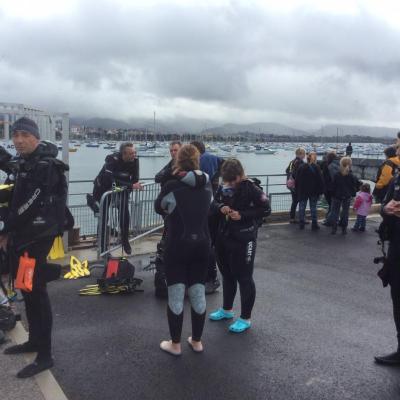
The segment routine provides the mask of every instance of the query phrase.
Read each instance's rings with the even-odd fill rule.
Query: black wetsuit
[[[67,193],[67,187],[64,172],[69,168],[64,164],[55,158],[58,152],[56,146],[49,143],[40,143],[37,149],[26,158],[16,157],[14,161],[19,168],[11,179],[15,184],[10,207],[9,217],[1,234],[8,233],[11,241],[10,255],[14,265],[14,274],[17,272],[19,257],[27,252],[28,256],[36,260],[32,292],[22,291],[25,302],[26,312],[29,328],[29,336],[28,343],[38,352],[37,360],[47,360],[51,358],[51,346],[52,312],[46,285],[47,256],[52,246],[55,237],[63,233],[64,228]]]
[[[119,216],[119,222],[121,230],[122,242],[127,252],[130,253],[129,238],[129,223],[130,219],[129,208],[129,195],[132,185],[139,181],[139,160],[135,159],[132,161],[123,161],[120,151],[107,156],[103,167],[94,181],[93,198],[100,205],[101,196],[107,191],[111,190],[114,185],[118,187],[126,187],[127,189],[117,197],[117,201],[120,202],[119,207],[120,211]],[[104,212],[102,220],[103,222],[102,231],[105,232],[108,223],[107,218],[107,210],[103,210]],[[107,239],[104,235],[100,240],[100,251],[104,251],[107,243]]]
[[[388,269],[388,279],[391,289],[391,295],[393,306],[394,321],[396,326],[398,343],[398,352],[400,352],[400,218],[395,216],[391,216],[383,214],[384,221],[389,225],[390,235],[387,263]],[[382,209],[392,200],[400,201],[400,176],[398,176],[391,182],[386,196],[382,204]]]
[[[183,304],[186,284],[188,287],[188,293],[192,308],[192,338],[196,341],[200,340],[204,326],[205,314],[205,292],[204,285],[206,277],[209,256],[210,240],[208,225],[208,216],[212,194],[211,186],[207,175],[200,171],[192,171],[181,174],[174,179],[167,182],[163,187],[155,203],[156,212],[165,216],[166,232],[164,258],[168,290],[168,305],[167,312],[171,338],[174,343],[180,343],[183,319]]]
[[[216,253],[218,266],[223,277],[223,307],[226,311],[232,309],[238,282],[240,287],[241,299],[241,318],[250,319],[255,300],[256,292],[253,273],[258,228],[263,216],[270,206],[268,197],[250,180],[243,180],[236,189],[225,189],[221,186],[217,191],[212,207],[213,214],[217,216],[219,221],[216,242]],[[224,206],[228,206],[232,209],[239,212],[242,220],[234,221],[219,211]]]

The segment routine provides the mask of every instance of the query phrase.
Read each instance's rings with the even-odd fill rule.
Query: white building
[[[69,124],[69,115],[66,113],[55,114],[22,104],[14,103],[4,103],[0,102],[0,121],[3,125],[4,136],[3,140],[8,141],[10,138],[10,128],[15,121],[21,117],[27,117],[35,121],[38,126],[41,138],[55,142],[56,138],[56,125],[61,127],[63,151],[62,157],[64,161],[68,162],[69,136],[70,129]]]

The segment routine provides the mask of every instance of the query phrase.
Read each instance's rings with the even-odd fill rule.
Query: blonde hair
[[[317,153],[315,152],[310,152],[307,156],[307,161],[309,164],[314,163],[312,164],[316,163],[317,159]]]
[[[351,169],[352,163],[352,161],[350,157],[343,157],[340,161],[340,171],[342,175],[349,175]]]
[[[175,172],[184,171],[199,170],[200,154],[197,148],[190,144],[186,144],[188,145],[184,145],[179,149],[175,163]]]
[[[302,155],[306,156],[306,150],[304,148],[300,147],[296,149],[295,153],[296,157],[298,157]]]

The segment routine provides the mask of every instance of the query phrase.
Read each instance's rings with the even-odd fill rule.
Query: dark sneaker
[[[291,219],[289,220],[290,224],[296,224],[299,222],[295,219]]]
[[[361,232],[365,232],[365,228],[360,228],[359,231]]]
[[[323,227],[324,226],[331,227],[332,225],[333,224],[326,220],[322,222]]]
[[[52,358],[48,358],[40,360],[36,359],[33,363],[28,365],[22,369],[22,370],[17,373],[17,377],[23,379],[31,377],[37,374],[53,367],[54,363]]]
[[[304,230],[305,228],[305,223],[304,222],[300,222],[299,224],[299,228],[300,230]]]
[[[361,230],[362,229],[359,229],[354,227],[350,229],[354,232],[357,232]]]
[[[26,343],[15,345],[9,347],[4,350],[4,354],[9,355],[21,354],[26,353],[36,352],[38,351],[37,346],[29,342],[24,342]]]
[[[337,231],[337,226],[332,226],[332,230],[331,233],[332,235],[336,235]]]
[[[207,281],[205,284],[205,293],[207,294],[211,294],[215,292],[220,286],[220,282],[217,277],[215,280]]]
[[[342,227],[342,235],[346,235],[347,233],[347,227]]]
[[[376,356],[375,358],[375,362],[379,364],[390,365],[400,365],[400,352],[398,351],[387,355],[381,356]]]

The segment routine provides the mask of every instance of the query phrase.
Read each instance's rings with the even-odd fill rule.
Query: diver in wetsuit
[[[240,333],[251,327],[250,319],[256,296],[256,290],[253,276],[254,262],[258,229],[264,216],[269,215],[270,205],[267,195],[252,181],[246,177],[240,161],[233,159],[229,159],[224,162],[220,173],[224,183],[217,191],[212,207],[212,212],[218,216],[218,232],[215,246],[218,266],[223,278],[223,307],[211,313],[209,318],[214,321],[234,318],[233,304],[237,289],[239,283],[241,299],[241,316],[228,328],[232,332]]]
[[[52,312],[47,287],[50,271],[47,262],[47,257],[55,238],[63,233],[65,226],[67,193],[68,189],[65,174],[69,167],[57,158],[57,146],[49,142],[40,142],[39,129],[33,120],[24,117],[17,120],[12,126],[12,138],[18,154],[14,159],[15,172],[9,175],[8,181],[15,184],[10,202],[8,217],[0,222],[0,248],[8,250],[15,270],[21,268],[20,257],[25,255],[34,260],[35,264],[33,274],[29,280],[29,284],[25,289],[21,289],[25,304],[29,330],[28,341],[22,344],[14,345],[5,349],[4,353],[10,355],[34,352],[38,353],[33,362],[18,372],[17,377],[22,378],[27,378],[53,366],[51,347],[52,325]]]
[[[162,350],[174,355],[181,355],[181,337],[185,289],[187,285],[189,299],[191,304],[192,336],[187,340],[194,351],[199,352],[203,350],[201,340],[205,319],[206,306],[205,295],[205,285],[210,247],[210,240],[208,226],[208,216],[212,193],[208,175],[199,170],[199,152],[193,145],[185,145],[179,151],[176,162],[175,177],[164,185],[155,203],[155,211],[165,217],[166,234],[164,260],[168,289],[168,300],[167,313],[171,340],[161,342],[160,346]]]
[[[128,188],[120,194],[119,198],[121,211],[119,216],[122,240],[122,245],[124,250],[127,254],[131,254],[131,247],[129,241],[129,221],[130,217],[129,210],[129,194],[132,189],[142,189],[142,185],[139,182],[139,162],[134,144],[126,142],[121,144],[119,152],[106,156],[105,163],[94,182],[93,194],[87,196],[88,204],[96,214],[99,212],[100,201],[103,194],[113,188],[113,186]],[[104,241],[101,237],[101,251],[103,251]],[[107,224],[104,217],[102,223]]]

